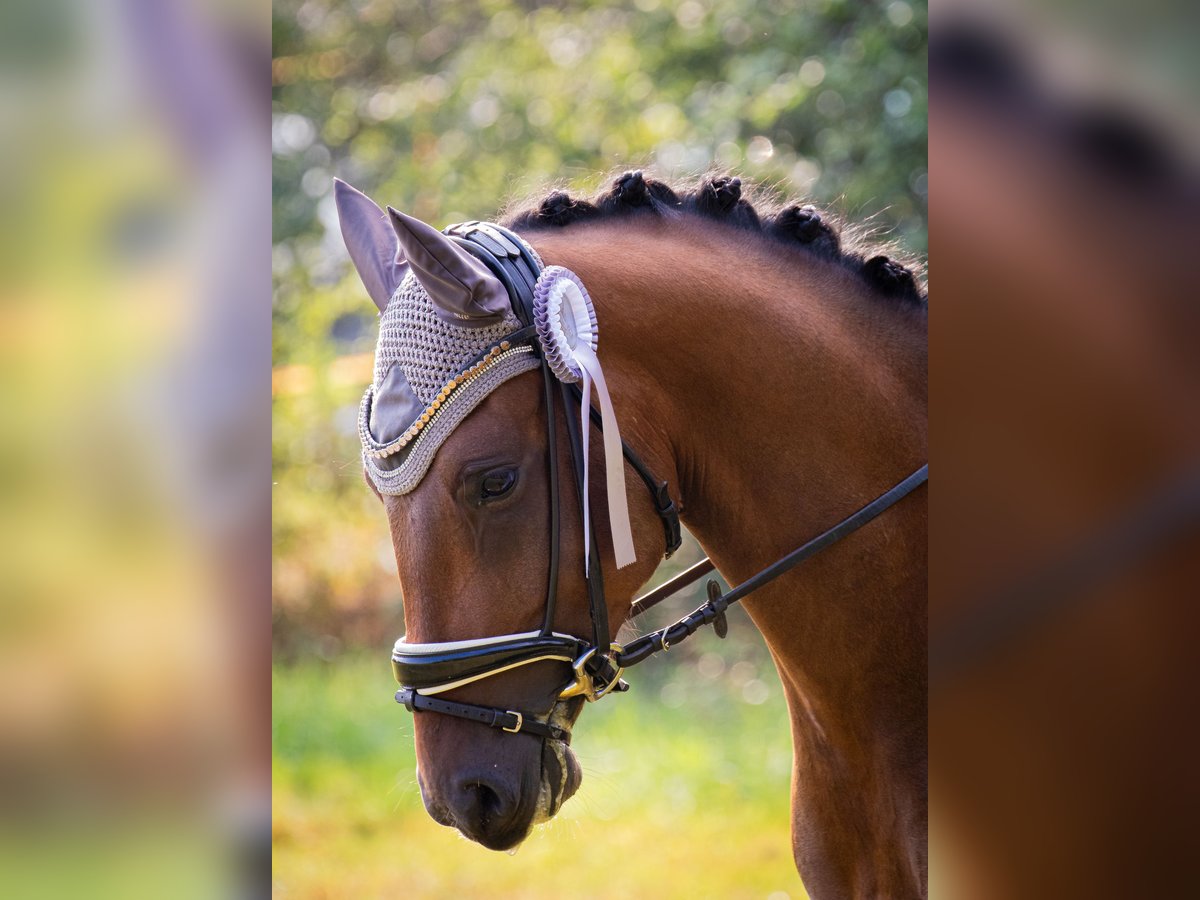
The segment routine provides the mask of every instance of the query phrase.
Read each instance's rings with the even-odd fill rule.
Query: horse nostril
[[[461,781],[454,812],[458,827],[468,837],[493,849],[507,849],[520,841],[528,830],[529,822],[519,821],[517,802],[502,786],[484,781],[477,777]]]
[[[504,804],[497,791],[485,783],[477,782],[465,785],[464,790],[473,795],[470,805],[477,813],[477,820],[485,831],[489,823],[505,818]]]

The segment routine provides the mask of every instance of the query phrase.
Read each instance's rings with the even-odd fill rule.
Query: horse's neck
[[[624,436],[682,501],[685,521],[726,577],[738,583],[838,521],[906,476],[926,460],[925,341],[918,324],[867,291],[857,277],[831,264],[787,258],[760,237],[695,222],[571,227],[534,241],[547,261],[574,269],[595,296],[599,325],[599,349]],[[746,600],[745,605],[771,648],[789,702],[795,748],[793,848],[805,877],[835,895],[851,895],[850,885],[880,896],[914,896],[923,880],[926,782],[925,491],[921,491]]]
[[[547,261],[574,269],[593,293],[599,320],[599,350],[626,441],[643,455],[655,473],[670,480],[687,525],[726,576],[740,582],[875,497],[925,461],[924,335],[881,298],[867,297],[858,278],[831,264],[786,260],[761,237],[704,224],[639,223],[632,227],[605,223],[536,236],[535,243]],[[860,615],[877,626],[903,614],[879,608],[893,593],[923,591],[923,554],[923,541],[909,541],[907,533],[924,530],[924,500],[888,512],[883,520],[831,549],[745,604],[786,669],[793,659],[818,694],[821,682],[842,683],[843,667],[862,661]]]

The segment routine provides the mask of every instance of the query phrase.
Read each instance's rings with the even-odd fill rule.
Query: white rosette
[[[543,355],[556,377],[567,383],[582,382],[581,424],[583,461],[583,509],[585,573],[590,569],[589,445],[591,393],[594,384],[601,412],[609,514],[617,568],[633,563],[635,557],[625,489],[623,449],[616,417],[596,351],[598,344],[597,320],[593,304],[583,284],[576,274],[561,266],[549,266],[542,271],[535,286],[533,313]]]

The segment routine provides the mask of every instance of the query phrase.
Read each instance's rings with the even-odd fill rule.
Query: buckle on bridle
[[[614,669],[611,678],[597,685],[596,674],[588,669],[588,663],[595,658],[598,648],[593,647],[584,652],[573,664],[573,681],[561,690],[559,699],[568,699],[578,696],[584,696],[589,703],[600,699],[615,690],[620,690],[623,668],[616,664],[616,657],[625,650],[621,645],[613,642],[603,658]]]
[[[516,716],[516,723],[514,727],[510,728],[501,726],[501,730],[511,733],[516,733],[520,732],[523,726],[523,715],[520,711],[508,710],[506,714]]]

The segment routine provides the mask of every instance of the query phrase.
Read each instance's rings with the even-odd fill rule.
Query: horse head
[[[408,695],[417,713],[435,703],[458,705],[459,715],[415,715],[418,780],[425,807],[435,820],[494,850],[519,845],[534,825],[553,816],[580,785],[581,769],[567,743],[585,697],[563,689],[576,680],[567,646],[585,642],[596,628],[584,572],[583,517],[577,497],[565,403],[557,403],[536,346],[508,340],[523,327],[509,287],[462,242],[389,207],[387,214],[355,189],[338,181],[336,196],[342,231],[352,259],[382,316],[374,373],[359,419],[367,481],[386,508],[404,600],[405,638],[397,645],[431,675],[425,689]],[[633,503],[629,520],[639,562],[617,569],[601,480],[590,498],[598,542],[590,560],[604,578],[605,615],[614,631],[627,616],[629,598],[653,570],[662,551],[662,527],[650,503]],[[605,472],[599,446],[592,445],[592,471]],[[483,653],[483,676],[464,661]],[[490,237],[511,250],[513,234]],[[487,639],[514,638],[497,651]],[[486,710],[473,718],[462,709]]]

